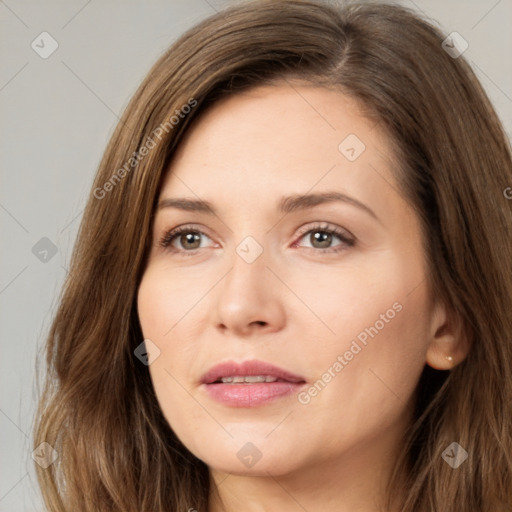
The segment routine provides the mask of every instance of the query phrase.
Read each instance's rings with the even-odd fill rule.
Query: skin
[[[218,215],[167,208],[156,210],[152,248],[138,293],[138,314],[145,339],[150,339],[161,351],[149,367],[157,399],[168,422],[183,444],[210,468],[212,490],[209,510],[270,510],[377,511],[383,488],[412,414],[413,396],[424,364],[446,370],[461,362],[467,352],[443,303],[429,304],[426,266],[418,218],[398,188],[388,141],[379,126],[363,117],[356,103],[339,92],[301,84],[286,83],[261,87],[217,102],[187,133],[171,163],[159,199],[186,197],[211,201]],[[253,359],[266,361],[305,378],[307,391],[331,367],[331,381],[304,405],[295,394],[252,409],[229,407],[214,401],[200,386],[200,378],[215,364],[230,360],[240,362]],[[276,208],[282,195],[339,191],[365,204],[377,218],[347,202],[330,202],[283,215]],[[332,370],[334,362],[349,349],[358,335],[381,319],[394,304],[402,307],[367,343],[339,372]],[[202,232],[199,245],[179,234],[172,243],[173,251],[158,244],[168,230],[186,224]],[[352,247],[334,235],[322,244],[313,239],[319,225],[339,228],[356,239]],[[367,148],[352,162],[337,147],[350,134],[355,134]],[[250,264],[235,249],[249,235],[264,251]],[[261,452],[261,458],[253,467],[245,467],[236,454],[249,441]]]

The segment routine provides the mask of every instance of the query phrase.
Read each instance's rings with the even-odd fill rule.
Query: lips
[[[305,379],[286,370],[264,362],[254,360],[244,362],[240,364],[233,362],[228,362],[217,365],[212,368],[202,377],[201,382],[203,388],[209,397],[225,406],[234,407],[252,407],[261,406],[280,398],[296,393],[305,385]]]
[[[251,383],[251,377],[267,377],[272,378],[267,382],[271,382],[275,380],[283,382],[297,383],[306,382],[303,377],[293,374],[283,369],[270,364],[255,360],[253,361],[247,361],[239,364],[234,362],[228,362],[217,365],[210,369],[201,379],[201,383],[206,384],[220,383],[224,379],[240,377],[249,377],[245,383]]]

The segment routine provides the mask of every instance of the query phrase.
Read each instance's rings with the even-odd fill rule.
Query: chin
[[[239,476],[264,477],[272,476],[279,477],[293,472],[297,467],[292,463],[284,463],[274,457],[267,457],[264,462],[263,457],[251,467],[246,467],[237,459],[233,460],[232,458],[220,461],[218,460],[203,460],[211,470],[223,473],[227,473]]]
[[[262,436],[254,441],[249,441],[250,436],[243,436],[243,441],[237,436],[224,443],[220,443],[211,436],[206,436],[201,439],[211,439],[211,444],[207,446],[196,446],[194,450],[186,446],[194,455],[205,463],[211,470],[238,475],[263,476],[280,476],[296,470],[299,463],[297,456],[297,449],[292,447],[288,450],[277,437],[274,443]],[[251,437],[255,439],[256,435]]]

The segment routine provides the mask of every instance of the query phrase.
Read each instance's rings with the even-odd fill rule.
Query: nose
[[[247,337],[254,333],[268,333],[275,332],[281,329],[285,322],[285,311],[281,293],[283,293],[282,286],[267,266],[270,262],[268,254],[264,251],[260,256],[250,263],[237,253],[233,253],[231,269],[219,285],[215,311],[215,323],[217,328],[226,334],[230,333],[238,336]]]

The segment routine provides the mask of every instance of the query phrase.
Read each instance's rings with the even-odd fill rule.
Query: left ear
[[[466,330],[464,327],[461,317],[443,303],[439,302],[435,307],[432,315],[431,326],[431,340],[426,352],[426,363],[433,368],[439,370],[450,370],[464,360],[469,352],[470,345]]]

